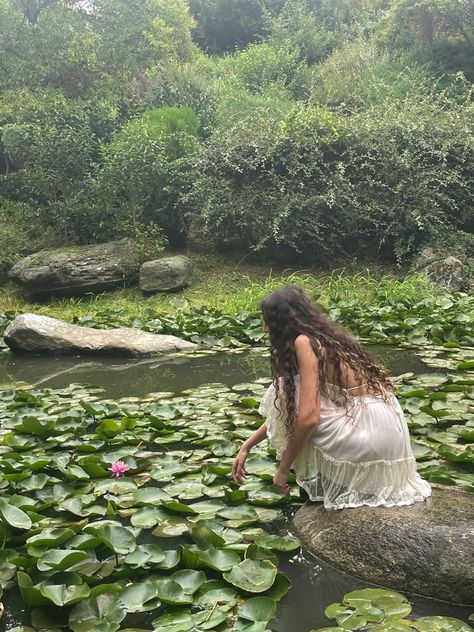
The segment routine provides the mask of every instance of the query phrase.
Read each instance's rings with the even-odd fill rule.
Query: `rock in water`
[[[105,243],[45,250],[28,256],[15,264],[9,273],[9,277],[35,295],[56,293],[61,294],[78,295],[92,291],[96,292],[106,290],[136,281],[143,258],[135,246],[127,240],[121,240]]]
[[[297,512],[294,518],[294,527],[303,544],[317,556],[338,568],[362,580],[406,592],[410,592],[456,603],[474,604],[474,495],[451,488],[434,488],[432,497],[423,502],[411,506],[386,508],[378,507],[367,507],[327,511],[321,505],[308,503]]]
[[[122,328],[106,330],[83,327],[45,316],[27,313],[19,316],[12,321],[7,328],[4,335],[6,344],[14,351],[42,353],[85,353],[110,354],[134,357],[141,356],[149,356],[162,352],[170,352],[195,348],[195,344],[170,335],[159,335],[132,328]]]
[[[188,285],[192,270],[192,264],[190,259],[185,256],[179,255],[146,262],[140,267],[140,289],[145,292],[175,291]]]

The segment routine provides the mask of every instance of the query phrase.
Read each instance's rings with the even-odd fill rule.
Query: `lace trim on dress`
[[[312,501],[324,500],[325,509],[338,509],[365,506],[400,506],[409,505],[422,501],[432,493],[429,484],[418,475],[414,456],[390,461],[382,460],[353,463],[349,461],[341,461],[329,456],[315,445],[307,445],[298,457],[294,465],[298,485],[303,487]]]

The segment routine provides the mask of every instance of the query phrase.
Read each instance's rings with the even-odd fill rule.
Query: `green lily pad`
[[[37,566],[39,571],[59,570],[63,571],[68,569],[82,561],[89,558],[89,554],[85,551],[68,549],[60,550],[62,549],[48,549],[37,561]]]
[[[184,605],[193,603],[193,598],[191,594],[186,593],[179,583],[169,578],[157,580],[155,583],[158,598],[164,603],[172,605]]]
[[[161,522],[159,522],[156,528],[152,532],[153,535],[157,537],[163,537],[165,538],[178,536],[188,532],[189,528],[189,522],[182,516],[167,516],[167,518]]]
[[[118,607],[125,610],[130,613],[143,612],[156,609],[161,605],[157,598],[158,590],[156,585],[152,582],[145,582],[128,585],[118,598]]]
[[[32,522],[29,516],[24,511],[13,505],[8,504],[4,499],[0,499],[0,517],[4,522],[13,527],[19,529],[28,530],[32,527]]]
[[[223,578],[231,584],[247,592],[254,593],[260,593],[269,589],[273,584],[276,578],[277,570],[275,566],[271,562],[262,560],[255,560],[247,559],[234,566],[230,571],[223,574]]]
[[[263,596],[255,597],[247,600],[238,608],[238,616],[243,619],[256,622],[268,622],[276,616],[276,604],[271,598]]]
[[[144,544],[138,545],[135,550],[124,557],[124,562],[135,568],[158,564],[162,562],[166,559],[166,554],[161,548],[153,544]]]
[[[455,618],[438,616],[428,616],[420,618],[416,622],[416,627],[419,632],[472,632],[472,628],[465,623]]]
[[[199,570],[207,567],[220,572],[227,571],[240,563],[240,556],[236,553],[232,551],[219,549],[212,547],[205,549],[200,549],[199,547],[190,545],[181,545],[181,560],[187,567]]]
[[[107,547],[116,553],[121,554],[125,554],[132,553],[137,547],[134,536],[127,528],[119,526],[103,526],[97,529],[92,525],[86,529],[98,536]]]
[[[161,632],[187,632],[192,629],[194,625],[192,615],[190,610],[181,608],[182,609],[174,609],[173,612],[164,614],[159,617],[152,622],[155,630],[159,630]]]
[[[287,552],[296,550],[301,547],[301,543],[297,538],[290,536],[281,536],[269,534],[264,536],[257,537],[255,540],[255,544],[265,548],[282,552]]]
[[[206,575],[202,571],[198,571],[189,569],[183,569],[172,574],[170,579],[178,583],[186,593],[190,594],[194,594],[206,580]]]
[[[90,590],[88,586],[79,575],[71,573],[59,573],[51,576],[36,586],[45,598],[58,606],[63,606],[70,605],[83,600],[89,596]]]
[[[72,608],[69,618],[69,627],[74,632],[94,632],[99,629],[105,632],[115,632],[120,628],[120,624],[126,616],[126,610],[120,607],[117,593],[106,593],[95,597],[84,600]]]
[[[195,596],[195,605],[204,608],[214,609],[218,608],[224,608],[227,610],[235,605],[237,601],[238,594],[235,589],[225,583],[218,580],[212,580],[204,582],[200,587],[199,590]]]
[[[154,507],[149,506],[145,506],[140,509],[134,513],[131,517],[131,524],[135,527],[147,528],[151,528],[157,525],[161,521],[166,521],[167,517],[166,513],[164,511]]]

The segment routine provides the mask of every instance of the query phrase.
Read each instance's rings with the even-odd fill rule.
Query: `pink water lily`
[[[110,468],[107,469],[113,474],[111,475],[117,477],[122,476],[129,470],[129,466],[124,462],[119,460],[119,461],[114,462]]]

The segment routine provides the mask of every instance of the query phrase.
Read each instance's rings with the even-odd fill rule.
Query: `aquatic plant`
[[[466,623],[453,617],[435,616],[426,616],[414,620],[406,618],[411,614],[412,607],[404,595],[394,591],[376,588],[367,588],[350,592],[343,597],[342,603],[334,603],[326,608],[325,615],[330,619],[335,619],[338,627],[320,628],[312,632],[339,632],[360,630],[378,632],[471,632],[472,628]]]

